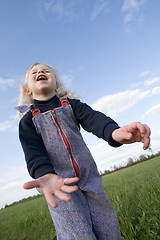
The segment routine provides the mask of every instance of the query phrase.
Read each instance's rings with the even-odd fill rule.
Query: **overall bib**
[[[77,176],[79,177],[79,182],[77,183],[78,191],[71,193],[72,200],[68,202],[62,201],[56,198],[58,204],[58,208],[53,208],[48,204],[49,209],[56,231],[58,240],[119,240],[121,239],[116,212],[104,193],[101,178],[94,160],[82,137],[75,117],[71,106],[66,98],[61,99],[61,107],[42,113],[36,108],[32,109],[33,118],[32,119],[36,128],[37,132],[41,135],[43,140],[52,164],[57,175],[63,178],[71,178]]]

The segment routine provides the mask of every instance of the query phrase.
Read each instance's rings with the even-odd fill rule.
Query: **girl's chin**
[[[34,95],[34,99],[38,99],[43,100],[44,99],[48,99],[52,97],[56,94],[55,91],[51,91],[51,89],[49,88],[43,88],[39,89],[39,91],[35,94]]]

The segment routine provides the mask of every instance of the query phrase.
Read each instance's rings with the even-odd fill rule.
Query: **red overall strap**
[[[35,109],[34,107],[31,111],[33,116],[35,116],[41,113],[40,110],[40,109],[35,107]]]
[[[61,106],[69,105],[69,102],[67,98],[62,98],[61,101]]]
[[[34,107],[31,111],[33,116],[35,116],[41,113],[39,108]],[[64,106],[69,104],[69,102],[67,98],[63,98],[59,101],[61,102],[61,106]]]

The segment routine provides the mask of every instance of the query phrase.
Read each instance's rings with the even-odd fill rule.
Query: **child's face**
[[[27,93],[30,97],[31,95],[33,99],[41,100],[45,100],[50,98],[55,95],[56,83],[56,79],[52,69],[47,66],[43,64],[40,64],[36,65],[30,70],[28,79],[27,83],[28,89],[28,93]]]

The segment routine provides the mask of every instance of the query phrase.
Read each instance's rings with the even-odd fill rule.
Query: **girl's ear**
[[[26,86],[25,87],[24,92],[27,96],[31,96],[32,94],[31,90]]]
[[[28,88],[27,95],[30,96],[32,95],[32,93]]]

